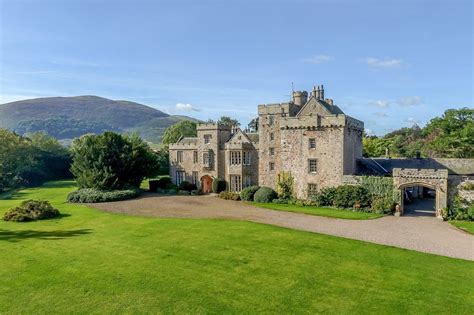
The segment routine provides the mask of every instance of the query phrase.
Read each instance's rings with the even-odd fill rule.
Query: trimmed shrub
[[[227,187],[225,180],[221,178],[215,178],[212,183],[212,189],[214,193],[219,193],[226,190],[226,185]]]
[[[232,200],[236,201],[240,200],[240,196],[239,194],[234,192],[223,191],[219,193],[219,198],[225,199],[228,200]]]
[[[186,182],[186,184],[182,185],[179,186],[179,189],[182,190],[190,192],[197,189],[197,186],[194,184]]]
[[[254,200],[255,202],[268,203],[272,202],[273,200],[277,198],[277,194],[272,188],[268,187],[260,187],[258,191],[254,194]]]
[[[22,202],[19,206],[12,208],[4,214],[3,219],[6,221],[27,222],[27,221],[47,219],[56,217],[60,215],[59,210],[55,209],[48,201],[38,200],[27,200]]]
[[[191,195],[202,195],[202,190],[200,189],[196,189],[191,191]]]
[[[103,191],[91,188],[83,188],[70,193],[67,197],[67,201],[73,203],[94,203],[116,201],[130,199],[138,197],[141,193],[141,189],[133,188],[121,190]]]
[[[164,176],[166,177],[161,177],[163,178],[149,180],[149,191],[154,192],[155,192],[159,189],[166,189],[167,186],[172,183],[171,180],[172,179],[168,176]]]
[[[189,183],[190,185],[191,183],[185,180],[184,179],[181,183],[181,184],[178,185],[178,189],[181,190],[187,190],[184,188],[188,187]]]
[[[240,196],[241,200],[246,201],[253,201],[255,193],[258,191],[260,187],[258,186],[250,186],[245,188],[241,191]]]
[[[324,188],[318,193],[311,198],[311,201],[317,206],[334,206],[334,201],[336,194],[336,188],[334,187],[327,187],[329,188]]]
[[[361,209],[369,207],[370,202],[370,195],[368,191],[364,188],[360,186],[347,185],[337,186],[334,201],[334,206],[341,208],[348,208]]]
[[[371,205],[371,210],[376,213],[380,214],[387,213],[392,213],[395,209],[396,204],[391,198],[383,197],[376,197],[372,200]]]

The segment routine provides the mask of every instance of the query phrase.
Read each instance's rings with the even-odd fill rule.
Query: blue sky
[[[173,114],[182,114],[204,119],[227,115],[238,118],[244,125],[255,115],[258,104],[288,101],[290,97],[292,81],[298,90],[310,90],[313,85],[324,84],[326,97],[332,98],[346,113],[365,122],[366,128],[378,135],[416,122],[422,125],[448,108],[473,107],[473,8],[471,0],[421,1],[337,1],[136,1],[76,0],[50,1],[0,0],[0,103],[35,97],[93,95],[139,102]]]

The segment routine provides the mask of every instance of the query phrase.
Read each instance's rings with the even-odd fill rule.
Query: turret
[[[296,105],[301,106],[305,104],[306,104],[308,95],[309,94],[305,91],[294,91],[293,94],[293,103]]]

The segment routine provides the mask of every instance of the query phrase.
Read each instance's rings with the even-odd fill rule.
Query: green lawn
[[[242,313],[403,313],[440,313],[449,314],[470,313],[474,307],[474,263],[466,261],[340,238],[239,221],[143,218],[105,213],[83,206],[64,203],[65,195],[74,189],[72,182],[48,183],[41,188],[24,190],[14,194],[10,200],[0,200],[0,213],[28,198],[49,199],[64,215],[58,219],[26,223],[0,222],[0,313],[26,314],[55,313]]]
[[[328,217],[346,219],[370,219],[379,218],[384,215],[379,214],[363,212],[354,212],[354,211],[324,207],[303,206],[283,204],[264,203],[250,202],[250,204],[260,207],[265,208],[276,210],[286,211],[291,212],[296,212],[314,215]]]
[[[452,220],[454,221],[449,221],[451,224],[462,230],[471,234],[474,234],[474,222],[466,221],[462,221]]]

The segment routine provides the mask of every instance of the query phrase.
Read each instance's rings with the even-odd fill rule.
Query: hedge
[[[240,196],[241,200],[246,201],[253,201],[255,193],[258,191],[260,187],[258,186],[250,186],[245,188],[241,191]]]
[[[227,187],[225,180],[221,178],[215,178],[212,183],[212,189],[214,193],[219,193],[226,190],[226,185]]]
[[[141,189],[133,188],[123,190],[101,191],[101,190],[90,188],[83,188],[70,193],[67,197],[67,201],[73,203],[94,203],[116,201],[130,199],[138,197],[141,193]]]

